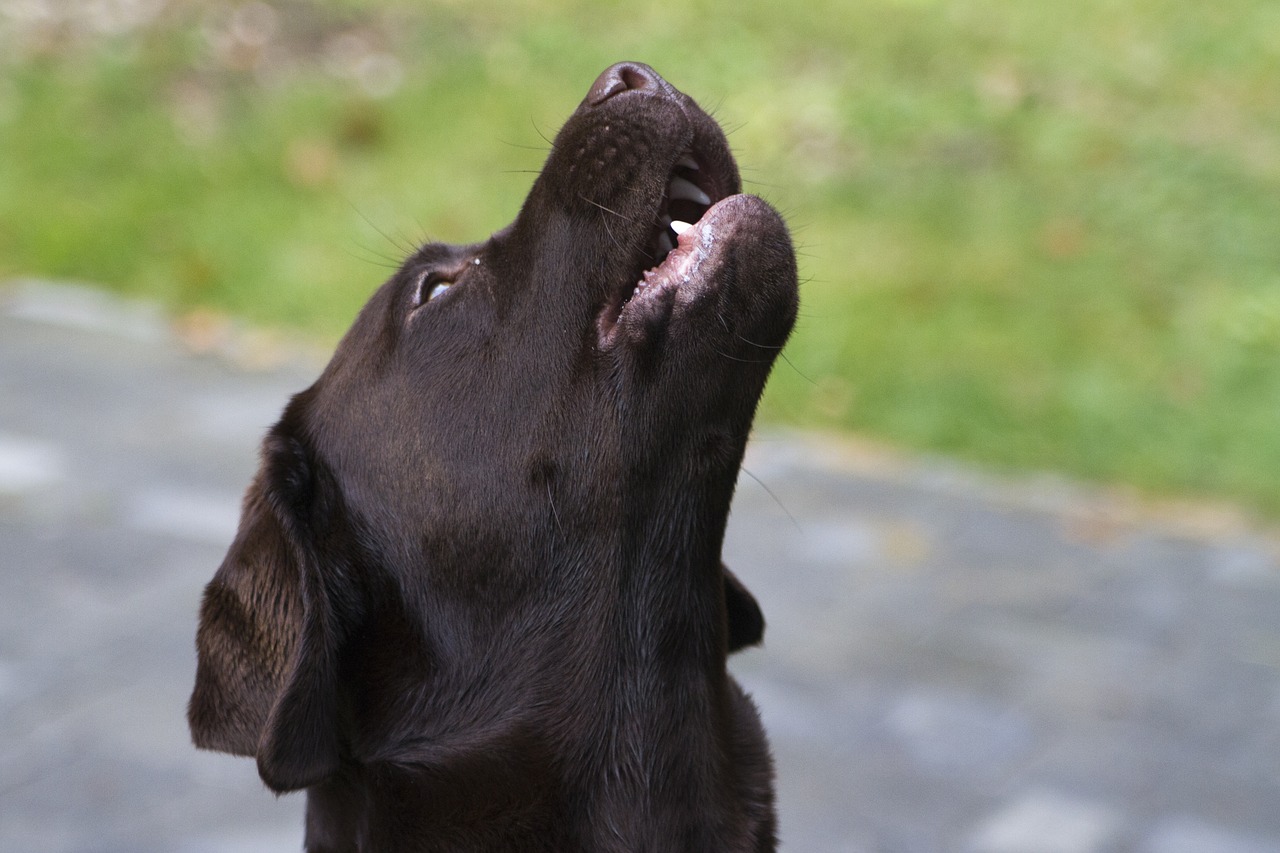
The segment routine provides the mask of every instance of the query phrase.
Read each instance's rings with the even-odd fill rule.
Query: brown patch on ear
[[[342,527],[334,494],[328,496],[300,443],[281,435],[279,427],[264,443],[262,468],[246,495],[238,534],[203,597],[197,640],[198,661],[195,687],[187,711],[194,744],[203,748],[257,757],[262,780],[276,791],[294,790],[319,783],[338,768],[341,734],[338,727],[336,674],[339,649],[346,628],[339,611],[351,611],[351,597],[332,588],[347,578],[342,550],[333,540],[331,530]],[[347,607],[335,607],[334,596],[347,598]],[[324,543],[318,542],[315,530],[324,528]]]
[[[764,616],[755,598],[740,580],[722,562],[721,567],[723,573],[728,627],[728,651],[732,653],[745,647],[760,644],[763,639],[765,624]]]

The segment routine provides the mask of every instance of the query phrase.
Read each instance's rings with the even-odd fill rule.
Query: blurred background
[[[877,720],[875,751],[900,734],[936,760],[974,767],[996,754],[1015,764],[1054,726],[975,700],[972,681],[961,696],[892,692],[882,709],[835,697],[814,685],[850,685],[867,676],[812,671],[810,717],[794,709],[804,661],[826,660],[798,632],[780,664],[749,657],[744,668],[783,743],[808,742],[813,753],[784,749],[792,813],[820,829],[789,849],[1273,851],[1262,765],[1280,756],[1268,732],[1280,722],[1274,540],[1256,534],[1280,515],[1280,5],[1266,0],[1009,3],[996,0],[627,3],[576,0],[0,0],[0,284],[34,279],[88,284],[92,290],[11,291],[9,317],[82,327],[66,317],[117,318],[132,346],[153,346],[160,327],[173,349],[92,345],[88,360],[132,376],[137,407],[170,405],[142,386],[221,388],[232,379],[201,361],[181,380],[148,373],[156,360],[236,351],[236,368],[257,370],[248,387],[174,405],[196,405],[211,440],[243,439],[227,456],[243,468],[206,463],[209,493],[141,492],[109,511],[111,485],[141,475],[124,462],[102,473],[102,495],[66,499],[67,470],[58,450],[39,441],[73,425],[95,429],[101,409],[49,402],[90,373],[43,376],[74,344],[7,325],[14,354],[22,336],[49,355],[0,363],[0,506],[10,518],[8,553],[0,556],[13,595],[35,588],[18,571],[38,564],[54,576],[77,562],[57,544],[88,504],[134,531],[185,537],[208,549],[174,597],[189,607],[234,527],[234,497],[253,467],[253,444],[289,392],[303,386],[316,367],[253,353],[323,351],[345,330],[363,300],[422,239],[475,242],[512,220],[562,122],[609,63],[629,58],[652,66],[714,113],[729,133],[748,191],[764,196],[787,215],[801,256],[800,322],[776,368],[760,416],[766,434],[824,434],[845,450],[765,449],[752,470],[783,499],[744,493],[860,604],[828,620],[902,612],[973,617],[974,607],[1094,600],[1099,611],[1053,610],[1095,628],[1108,620],[1148,626],[1153,646],[1219,675],[1248,655],[1252,665],[1226,687],[1209,678],[1178,699],[1188,716],[1177,726],[1162,717],[1151,733],[1197,730],[1201,750],[1181,754],[1182,771],[1213,762],[1217,736],[1241,752],[1249,796],[1224,783],[1204,797],[1237,804],[1205,822],[1191,805],[1169,807],[1152,793],[1172,766],[1137,748],[1146,773],[1126,791],[1151,810],[1145,824],[1097,807],[1089,773],[1058,775],[1021,799],[1001,775],[963,809],[955,792],[912,795],[913,784],[880,776],[847,784],[904,811],[903,824],[937,806],[928,830],[867,830],[870,814],[840,815],[840,774],[816,732],[835,719]],[[16,628],[35,613],[64,628],[65,596],[43,611],[12,602],[0,661],[10,775],[0,774],[0,819],[16,849],[144,850],[126,830],[99,846],[77,834],[49,835],[58,785],[35,769],[58,752],[59,733],[31,740],[55,692],[33,705],[22,687],[28,669],[59,668],[85,651],[68,650],[64,660]],[[1043,530],[957,522],[963,546],[943,547],[942,504],[963,492],[996,518],[1011,505],[1054,518]],[[1128,645],[1106,680],[1089,682],[1085,651],[1058,688],[1113,695],[1151,672]],[[796,582],[752,565],[769,543],[730,531],[740,573],[772,592],[787,615]],[[1257,629],[1220,647],[1179,632],[1180,619],[1243,620]],[[1204,578],[1246,580],[1223,610],[1195,610]],[[1007,557],[1009,565],[1065,572],[1036,584],[981,571]],[[970,579],[937,614],[921,604],[940,577]],[[911,566],[923,573],[852,589],[857,571]],[[1065,484],[1013,500],[987,477]],[[124,572],[134,540],[83,548]],[[1215,697],[1244,708],[1223,731],[1194,728],[1215,713]],[[954,649],[955,637],[915,634],[887,647]],[[247,790],[238,770],[207,770],[202,784]],[[177,849],[182,820],[160,821],[155,849]],[[182,849],[248,851],[258,840],[190,842]],[[859,486],[818,488],[812,479],[835,466]],[[1163,572],[1163,557],[1124,548],[1191,548]],[[881,514],[891,482],[903,509],[890,520]],[[174,643],[187,644],[190,612],[172,624]],[[138,435],[115,442],[142,457],[149,439]],[[1105,563],[1113,583],[1077,588]],[[827,621],[829,633],[863,645],[865,637]],[[119,822],[123,792],[101,794]],[[1131,570],[1156,585],[1116,585]],[[828,781],[795,788],[806,768]],[[1036,551],[1064,531],[1063,551]],[[953,731],[972,751],[947,752]]]
[[[188,2],[184,0],[4,0],[0,5],[0,274],[75,278],[158,299],[210,335],[219,312],[334,339],[394,262],[421,240],[476,241],[511,221],[556,131],[601,69],[620,58],[647,61],[726,124],[749,187],[787,213],[801,250],[804,314],[764,409],[770,420],[856,431],[1009,469],[1053,469],[1166,494],[1226,496],[1271,513],[1280,509],[1280,250],[1280,6],[1261,0],[1057,4],[911,0],[646,4],[595,2]]]

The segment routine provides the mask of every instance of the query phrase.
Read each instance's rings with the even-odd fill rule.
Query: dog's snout
[[[587,96],[587,102],[593,106],[598,106],[614,96],[627,91],[639,91],[655,94],[671,93],[671,86],[647,64],[633,62],[622,62],[609,67],[600,75],[592,86]]]

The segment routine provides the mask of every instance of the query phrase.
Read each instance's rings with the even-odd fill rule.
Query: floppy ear
[[[748,646],[762,643],[765,625],[763,614],[755,598],[735,575],[722,562],[726,606],[728,621],[728,651],[732,653]]]
[[[336,673],[344,619],[352,597],[341,590],[347,573],[340,560],[332,560],[315,533],[319,525],[332,523],[332,500],[322,495],[317,473],[300,442],[279,434],[279,427],[264,441],[262,466],[245,497],[239,531],[220,568],[205,589],[197,635],[198,662],[195,687],[188,706],[188,722],[197,747],[257,757],[259,772],[266,785],[279,792],[307,787],[323,780],[337,769],[341,750]]]

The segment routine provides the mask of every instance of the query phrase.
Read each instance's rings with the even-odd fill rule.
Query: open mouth
[[[641,262],[644,268],[606,304],[599,321],[602,340],[610,338],[620,319],[628,312],[637,310],[637,304],[658,301],[660,293],[670,293],[693,277],[706,254],[705,233],[698,227],[706,213],[727,196],[726,181],[704,165],[694,150],[688,150],[679,157],[671,171]]]
[[[713,176],[706,172],[693,153],[689,152],[680,157],[671,173],[649,245],[649,251],[654,267],[661,265],[669,253],[676,248],[679,236],[700,220],[702,216],[719,198],[719,189]]]

